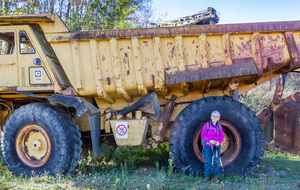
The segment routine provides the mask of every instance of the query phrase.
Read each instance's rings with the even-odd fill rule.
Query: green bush
[[[2,156],[2,151],[0,149],[0,168],[2,168],[4,164],[4,160]]]
[[[5,164],[4,159],[3,160],[1,149],[0,152],[0,173],[2,173],[7,170],[7,168]],[[1,180],[1,176],[0,178]]]
[[[128,167],[135,167],[150,166],[154,166],[158,164],[160,166],[167,166],[168,164],[169,152],[169,147],[168,143],[163,143],[156,149],[144,149],[140,146],[136,147],[118,147],[114,153],[113,156],[113,161],[119,166],[126,163]]]

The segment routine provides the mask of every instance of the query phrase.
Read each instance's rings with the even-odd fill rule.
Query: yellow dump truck
[[[82,148],[91,144],[95,155],[101,154],[101,145],[100,136],[113,136],[117,146],[142,146],[146,148],[156,148],[160,142],[168,142],[175,166],[184,173],[202,172],[204,167],[200,134],[205,123],[210,120],[211,111],[218,110],[221,114],[220,123],[224,129],[225,137],[223,142],[221,155],[226,175],[247,175],[262,161],[265,143],[263,129],[255,114],[238,100],[238,95],[247,91],[279,75],[299,68],[300,28],[300,21],[264,23],[170,27],[137,29],[85,31],[79,32],[71,32],[56,14],[44,15],[0,16],[0,90],[1,148],[3,157],[9,169],[16,175],[38,173],[46,171],[50,174],[73,172],[78,163]]]

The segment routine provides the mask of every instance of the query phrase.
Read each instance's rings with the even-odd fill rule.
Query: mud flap
[[[97,108],[92,104],[84,98],[81,98],[82,102],[83,100],[84,105],[87,109],[88,117],[89,115],[89,120],[91,131],[91,135],[92,141],[93,151],[95,158],[102,152],[101,143],[101,113],[98,108]]]
[[[101,115],[100,113],[96,113],[94,114],[88,114],[89,118],[90,126],[91,130],[91,134],[93,149],[94,156],[96,157],[102,152],[101,143]]]
[[[160,105],[158,98],[155,92],[152,92],[142,98],[130,106],[129,106],[118,112],[118,115],[122,115],[124,116],[128,113],[136,109],[139,109],[145,113],[151,118],[154,120],[158,121],[159,120],[161,116],[161,112]]]

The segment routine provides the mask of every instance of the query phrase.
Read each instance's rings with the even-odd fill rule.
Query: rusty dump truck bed
[[[80,95],[96,96],[109,103],[114,103],[117,99],[121,98],[131,103],[133,97],[147,94],[149,90],[155,89],[161,91],[163,95],[173,94],[189,96],[188,94],[197,92],[196,99],[213,94],[218,95],[229,95],[228,86],[233,78],[239,79],[239,92],[242,93],[269,79],[271,69],[274,77],[283,72],[299,68],[300,28],[300,21],[287,22],[239,24],[196,26],[165,28],[131,29],[123,30],[106,30],[56,33],[47,33],[46,37],[53,47],[71,82]]]

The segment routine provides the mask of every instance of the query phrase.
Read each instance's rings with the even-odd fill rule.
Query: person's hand
[[[214,145],[216,144],[216,141],[214,140],[210,140],[210,143]]]
[[[215,146],[217,146],[217,148],[220,144],[217,140]]]

